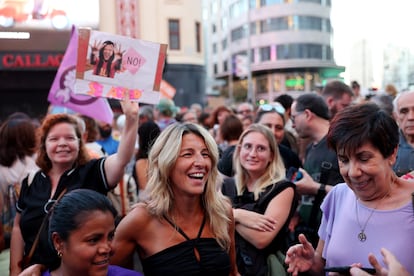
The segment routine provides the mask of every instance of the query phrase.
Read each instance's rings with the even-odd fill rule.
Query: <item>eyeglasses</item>
[[[246,110],[240,110],[236,113],[240,114],[244,114],[247,113],[247,114],[252,112],[252,110],[248,109],[244,109]]]
[[[299,111],[301,112],[297,112],[294,116],[293,113],[290,117],[291,121],[294,122],[295,122],[295,118],[299,115],[305,112],[303,111]]]
[[[280,103],[276,102],[275,103],[269,104],[264,104],[259,106],[259,108],[258,112],[264,111],[266,112],[271,111],[275,111],[280,114],[283,115],[285,114],[285,109]]]

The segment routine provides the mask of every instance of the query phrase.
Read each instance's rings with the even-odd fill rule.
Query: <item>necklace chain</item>
[[[362,242],[365,242],[366,238],[367,238],[365,233],[365,229],[367,225],[375,210],[378,208],[379,204],[372,209],[371,212],[368,217],[364,224],[363,228],[359,220],[358,209],[358,203],[357,205],[358,197],[356,200],[356,216],[358,224],[360,228],[360,231],[358,235],[358,239]]]
[[[356,198],[356,216],[357,222],[360,228],[360,232],[358,234],[358,238],[361,242],[365,242],[367,238],[365,231],[366,227],[368,223],[375,211],[379,206],[385,197],[386,198],[389,194],[389,192],[388,192],[380,199],[378,203],[371,211],[362,228],[360,221],[359,222],[358,203],[359,198]],[[393,184],[395,181],[394,179]]]

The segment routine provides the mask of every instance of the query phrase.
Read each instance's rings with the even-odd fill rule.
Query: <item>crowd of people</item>
[[[122,113],[110,124],[77,114],[48,114],[37,122],[23,113],[12,114],[0,125],[0,201],[3,211],[0,241],[0,270],[10,271],[10,275],[269,275],[282,275],[273,271],[275,256],[286,258],[277,262],[286,275],[319,275],[345,267],[344,275],[366,275],[369,267],[379,275],[414,275],[414,235],[414,122],[414,92],[390,93],[362,98],[356,81],[349,86],[340,81],[331,81],[319,92],[304,93],[294,98],[287,94],[280,95],[272,101],[258,106],[247,101],[233,106],[202,107],[199,103],[180,110],[171,99],[162,99],[155,105],[139,104],[126,98],[121,101]],[[128,204],[116,202],[111,194],[116,187],[120,192],[120,200],[129,199]],[[124,176],[129,175],[136,187],[130,191]]]

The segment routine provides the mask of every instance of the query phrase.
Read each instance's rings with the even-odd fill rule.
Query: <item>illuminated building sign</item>
[[[89,27],[93,28],[97,28],[99,24],[99,0],[73,0],[69,1],[65,0],[41,1],[24,0],[2,0],[0,3],[0,28],[3,28],[3,31],[13,31],[14,28],[25,29],[47,29],[70,30],[72,25]]]
[[[293,79],[287,79],[285,82],[286,87],[292,87],[303,86],[305,82],[303,78],[297,78]]]
[[[4,52],[0,54],[0,70],[57,70],[62,60],[64,53],[60,52]]]

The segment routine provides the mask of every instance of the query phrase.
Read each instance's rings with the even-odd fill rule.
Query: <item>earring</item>
[[[58,251],[57,254],[60,259],[62,256],[63,255],[61,251]]]

